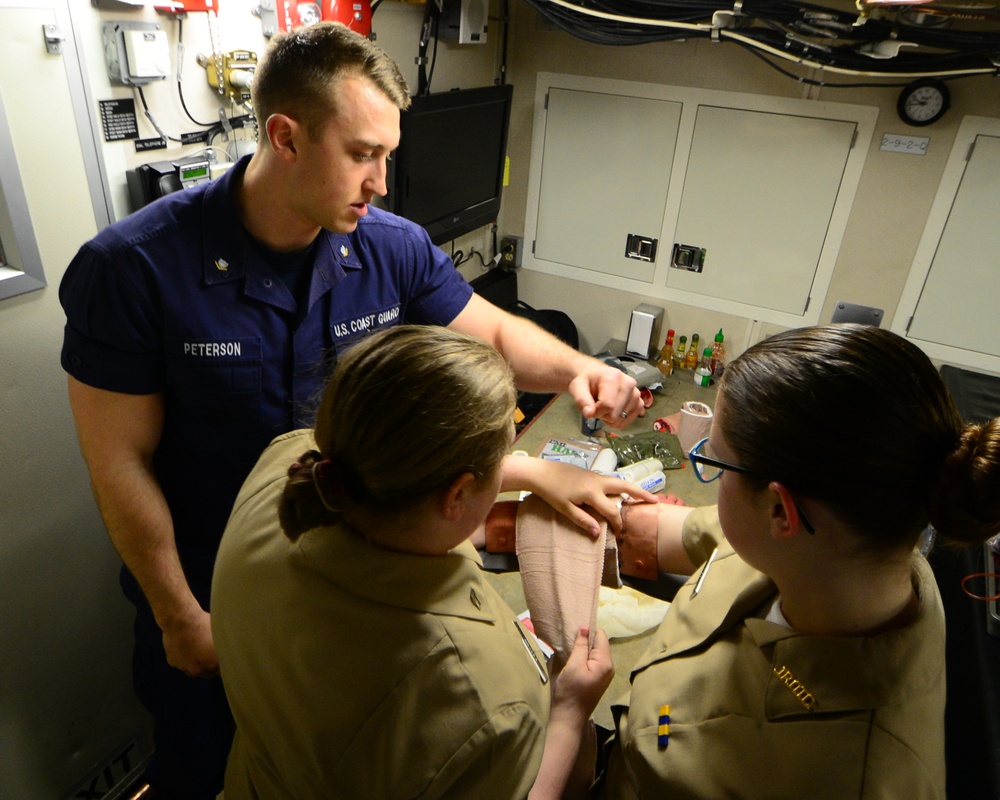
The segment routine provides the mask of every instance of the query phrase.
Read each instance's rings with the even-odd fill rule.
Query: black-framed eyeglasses
[[[752,471],[737,465],[722,461],[711,456],[706,455],[702,452],[709,441],[706,437],[695,444],[688,454],[694,469],[696,478],[703,483],[709,483],[721,477],[724,470],[749,475],[756,475]],[[797,500],[793,496],[793,501],[806,531],[810,534],[815,534],[815,528],[806,516]]]

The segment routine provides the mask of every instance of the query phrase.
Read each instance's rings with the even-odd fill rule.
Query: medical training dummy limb
[[[94,388],[69,377],[69,400],[76,424],[81,451],[89,469],[93,491],[113,545],[138,582],[163,633],[163,641],[169,663],[190,676],[218,674],[218,660],[211,634],[210,619],[190,590],[177,551],[170,512],[152,468],[152,457],[163,431],[163,395],[127,395]]]
[[[683,546],[681,536],[684,522],[692,509],[671,494],[664,498],[633,487],[633,491],[625,492],[634,498],[619,505],[619,497],[606,497],[607,503],[614,505],[616,512],[608,517],[615,531],[621,574],[648,579],[655,579],[658,573],[691,574],[695,567]],[[517,548],[517,523],[520,501],[500,501],[493,506],[486,519],[484,530],[477,532],[474,543],[492,553],[515,553]],[[507,457],[512,462],[531,461],[553,466],[557,463],[516,457]],[[589,515],[586,507],[577,507],[578,512]],[[569,465],[558,465],[568,470],[580,470]],[[600,521],[591,516],[591,520],[600,528]],[[579,525],[582,529],[589,530],[590,526]],[[560,507],[549,500],[555,509]]]
[[[563,668],[553,677],[553,696],[542,761],[528,800],[542,800],[585,797],[593,778],[596,759],[596,738],[590,717],[614,676],[614,671],[608,639],[603,630],[590,631],[585,628],[578,632],[571,652]],[[591,637],[595,641],[592,648],[589,644]]]
[[[692,575],[697,566],[685,548],[683,535],[685,523],[694,508],[687,506],[661,503],[656,515],[656,558],[657,570],[661,573]],[[626,512],[631,514],[632,510]]]
[[[517,552],[522,588],[535,633],[557,652],[552,659],[557,665],[563,663],[573,649],[577,633],[584,626],[595,632],[599,590],[604,574],[606,548],[616,540],[603,523],[601,535],[595,539],[582,535],[539,497],[532,495],[519,504],[517,511]],[[616,567],[611,586],[620,586]]]
[[[484,339],[502,353],[514,371],[518,388],[536,392],[558,392],[569,391],[583,414],[588,417],[601,419],[611,427],[622,428],[637,416],[644,414],[644,407],[634,378],[570,347],[533,323],[504,311],[474,293],[463,310],[447,327]]]

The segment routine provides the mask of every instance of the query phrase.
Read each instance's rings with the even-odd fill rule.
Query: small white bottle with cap
[[[640,487],[650,492],[655,493],[662,491],[666,486],[666,478],[665,474],[662,470],[658,470],[634,482]]]

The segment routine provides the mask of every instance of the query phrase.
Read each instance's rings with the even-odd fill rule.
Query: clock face
[[[913,83],[902,91],[898,105],[898,111],[903,120],[912,125],[927,125],[941,118],[949,107],[949,97],[946,87],[937,81]]]
[[[916,89],[907,99],[905,105],[906,111],[913,120],[920,121],[926,121],[932,118],[940,112],[944,105],[944,99],[937,87],[925,86]]]

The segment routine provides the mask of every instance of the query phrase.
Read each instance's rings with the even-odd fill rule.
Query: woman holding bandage
[[[915,546],[929,523],[940,537],[963,543],[981,542],[1000,531],[1000,421],[966,426],[929,358],[901,337],[871,326],[839,325],[786,331],[756,344],[726,367],[710,436],[692,451],[692,465],[702,480],[719,479],[718,508],[626,507],[624,538],[655,534],[660,570],[691,574],[643,657],[633,669],[631,695],[621,705],[600,797],[741,798],[938,798],[945,797],[944,732],[945,676],[943,612],[933,573]]]
[[[525,488],[548,495],[565,510],[585,496],[615,508],[605,495],[635,488],[567,465],[518,464],[505,472],[504,459],[512,441],[515,394],[510,369],[496,350],[477,339],[439,328],[399,326],[372,335],[343,355],[324,395],[315,430],[294,431],[274,440],[244,484],[224,535],[214,575],[212,618],[224,685],[238,727],[226,774],[226,800],[250,798],[555,798],[575,789],[584,793],[593,776],[593,759],[578,760],[591,713],[613,675],[607,638],[599,631],[592,651],[584,629],[562,673],[550,680],[542,653],[482,575],[478,555],[466,539],[484,520],[500,489]],[[580,483],[577,489],[562,488],[569,470]]]

